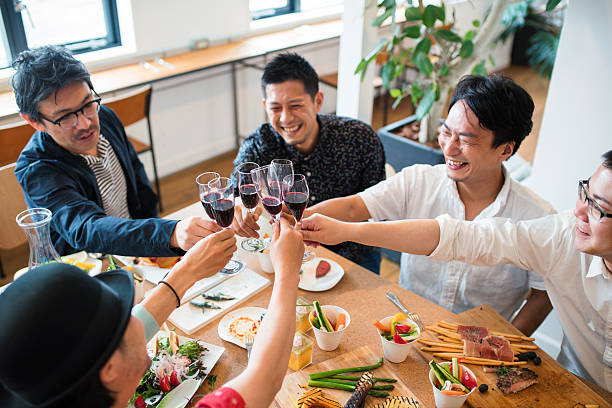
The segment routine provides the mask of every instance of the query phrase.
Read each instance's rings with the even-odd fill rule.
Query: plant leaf
[[[375,47],[365,58],[367,61],[367,63],[371,62],[387,44],[389,40],[385,39],[381,39]]]
[[[473,19],[472,24],[475,27],[479,27],[480,25],[480,21],[478,20],[474,20]]]
[[[427,54],[429,54],[431,47],[431,41],[428,37],[424,37],[416,46],[414,52],[414,54],[422,53]]]
[[[379,26],[388,18],[392,15],[393,10],[391,9],[387,9],[385,12],[373,20],[371,24],[373,26]]]
[[[418,25],[414,25],[412,26],[406,27],[402,32],[404,36],[411,38],[419,38],[420,36],[420,26]]]
[[[436,35],[445,40],[452,42],[460,43],[462,42],[462,38],[451,30],[437,30]]]
[[[397,107],[403,99],[403,95],[398,96],[392,105],[392,109],[396,109]]]
[[[464,59],[469,57],[473,52],[474,46],[473,42],[471,40],[467,40],[462,43],[462,44],[459,55],[460,55],[460,57]]]
[[[411,92],[412,96],[418,100],[419,99],[424,95],[424,90],[420,88],[418,84],[417,83],[413,83],[411,88]]]
[[[417,120],[422,120],[425,115],[429,112],[434,102],[436,92],[431,86],[425,93],[423,97],[420,101],[416,109],[415,113]]]
[[[436,18],[443,22],[444,22],[444,11],[439,7],[432,5],[428,5],[425,9],[423,13],[423,22],[426,27],[431,28],[434,26]]]
[[[427,54],[422,53],[418,53],[420,54],[417,54],[416,63],[417,67],[418,67],[420,72],[429,77],[431,74],[433,70],[433,65],[430,60]]]
[[[392,90],[391,88],[389,92],[391,97],[396,98],[400,97],[402,95],[402,91],[400,89],[394,88]]]
[[[496,64],[494,58],[492,54],[489,54],[488,58],[490,63],[492,67],[495,67]]]
[[[449,65],[445,64],[441,69],[439,75],[442,77],[447,76],[450,70],[450,69]]]
[[[485,76],[487,75],[486,64],[486,60],[482,59],[478,64],[476,64],[471,73],[473,75],[478,75]]]
[[[464,37],[464,40],[472,40],[476,34],[477,32],[474,30],[471,30],[467,31]]]
[[[561,0],[547,0],[546,9],[547,13],[551,11],[559,4]]]
[[[381,77],[383,81],[383,87],[388,89],[390,86],[391,81],[393,78],[393,74],[395,70],[395,61],[391,58],[383,67],[381,71]]]
[[[355,75],[362,71],[366,72],[365,71],[367,67],[367,63],[365,59],[362,59],[359,63],[354,72],[354,76]]]
[[[406,8],[404,15],[405,14],[406,21],[419,21],[422,19],[423,15],[422,11],[417,7],[408,7],[410,8]]]

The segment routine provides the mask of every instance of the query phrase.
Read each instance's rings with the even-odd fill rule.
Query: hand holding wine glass
[[[223,228],[228,228],[232,223],[234,216],[234,206],[235,202],[234,197],[234,186],[232,180],[226,177],[219,177],[218,179],[214,179],[209,182],[209,187],[215,195],[215,200],[211,202],[214,215],[214,217],[218,225]]]
[[[272,165],[267,165],[251,170],[252,177],[256,187],[257,193],[264,207],[276,222],[278,222],[282,206],[282,194],[281,181],[278,177]]]
[[[210,219],[214,220],[215,218],[214,212],[212,207],[212,203],[218,198],[217,193],[215,190],[208,185],[211,181],[219,179],[220,175],[216,172],[206,172],[201,174],[196,177],[196,182],[198,191],[198,195],[201,203],[206,212]]]
[[[284,196],[284,200],[285,204],[292,214],[295,219],[296,227],[302,218],[303,214],[308,202],[309,194],[309,188],[305,176],[300,174],[286,175],[283,181],[286,186],[287,190]],[[307,262],[313,259],[316,255],[311,251],[306,251],[303,258],[303,262]]]

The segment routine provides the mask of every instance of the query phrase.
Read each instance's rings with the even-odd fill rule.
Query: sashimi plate
[[[298,287],[303,290],[316,292],[328,290],[332,288],[340,281],[344,274],[344,269],[336,262],[330,259],[316,257],[312,260],[302,265],[300,280]],[[330,264],[330,269],[327,274],[321,277],[316,278],[316,269],[322,259]]]

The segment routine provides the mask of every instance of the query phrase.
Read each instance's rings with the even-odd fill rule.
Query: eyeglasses
[[[612,214],[604,212],[601,208],[592,198],[588,196],[585,186],[588,186],[589,180],[580,180],[579,183],[578,194],[581,202],[587,202],[588,208],[588,212],[592,219],[596,221],[601,221],[605,217],[612,218]]]
[[[64,129],[69,130],[77,126],[78,120],[78,114],[82,113],[85,117],[90,118],[94,117],[98,112],[100,108],[101,98],[99,97],[87,103],[79,109],[75,111],[68,113],[56,120],[52,120],[40,114],[41,117],[49,122],[54,124]],[[94,95],[99,96],[95,92],[94,90]]]

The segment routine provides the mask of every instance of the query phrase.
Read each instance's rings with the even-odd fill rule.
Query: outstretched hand
[[[302,220],[299,225],[304,241],[313,246],[320,244],[336,245],[347,240],[343,237],[342,228],[344,222],[319,214],[314,214],[309,217]]]
[[[277,273],[288,274],[299,280],[299,272],[301,265],[304,252],[304,245],[302,237],[299,231],[293,229],[285,218],[281,217],[280,222],[274,224],[274,229],[273,238],[271,246],[271,258],[274,268]]]
[[[213,233],[221,231],[221,228],[213,221],[198,217],[192,216],[178,222],[175,227],[170,240],[170,246],[174,248],[179,248],[185,251],[187,251],[203,238],[208,236]]]
[[[260,228],[257,222],[262,209],[258,205],[253,213],[248,212],[245,206],[237,204],[235,207],[234,218],[232,224],[232,228],[238,236],[249,238],[259,238],[259,234],[258,231]]]
[[[203,278],[211,276],[215,274],[227,264],[236,250],[236,240],[233,230],[229,228],[212,234],[201,240],[188,251],[183,257],[180,263],[193,273],[199,275],[194,277],[194,282]]]

